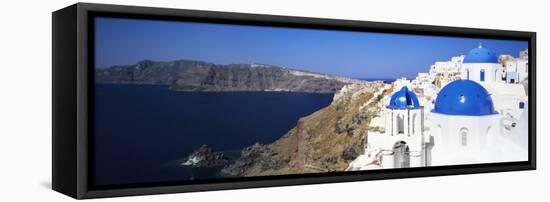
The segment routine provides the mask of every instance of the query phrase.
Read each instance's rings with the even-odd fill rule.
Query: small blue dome
[[[498,58],[495,53],[488,49],[483,47],[480,45],[479,47],[471,50],[465,57],[463,61],[463,63],[498,63]]]
[[[411,91],[406,87],[402,87],[400,91],[395,92],[391,97],[389,104],[387,107],[391,109],[417,109],[421,107],[419,103],[418,99],[415,93]]]
[[[433,112],[450,115],[478,116],[495,114],[496,113],[494,109],[493,102],[487,90],[479,84],[470,80],[457,80],[450,83],[441,89],[437,96]]]

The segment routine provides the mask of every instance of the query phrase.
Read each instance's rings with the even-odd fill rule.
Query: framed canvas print
[[[53,12],[53,189],[75,198],[88,198],[323,183],[525,170],[535,169],[536,105],[536,44],[535,32],[495,30],[296,17],[79,3]]]

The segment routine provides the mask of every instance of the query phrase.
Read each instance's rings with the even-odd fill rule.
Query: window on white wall
[[[467,146],[467,131],[468,133],[467,129],[463,128],[462,130],[461,128],[460,135],[460,141],[462,146]]]
[[[417,125],[416,121],[417,117],[416,119],[417,114],[413,114],[412,118],[412,122],[411,126],[412,128],[412,134],[416,134],[416,129],[415,131],[416,127],[416,123]]]

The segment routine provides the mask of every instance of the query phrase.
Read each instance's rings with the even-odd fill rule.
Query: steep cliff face
[[[184,75],[187,74],[191,75],[195,73],[202,72],[206,69],[214,67],[214,64],[198,61],[181,60],[170,62],[162,62],[156,61],[144,60],[132,65],[113,66],[103,69],[96,69],[95,79],[97,83],[126,84],[149,84],[170,85],[179,78]]]
[[[170,89],[178,91],[204,91],[211,92],[234,91],[277,91],[300,92],[323,93],[333,93],[347,84],[352,83],[361,83],[362,81],[340,77],[309,72],[279,67],[270,65],[248,64],[240,64],[220,65],[199,61],[181,60],[169,62],[159,62],[146,60],[133,65],[119,66],[114,66],[109,68],[96,70],[96,83],[125,84],[152,84],[169,85]]]
[[[353,84],[345,86],[335,95],[332,104],[308,116],[302,118],[298,121],[297,125],[278,140],[268,145],[255,144],[242,150],[241,157],[232,164],[223,169],[221,173],[237,176],[256,176],[322,172],[339,171],[345,170],[350,162],[362,152],[370,121],[373,117],[377,108],[378,97],[373,98],[374,93],[383,87],[383,83],[372,83],[368,84]]]

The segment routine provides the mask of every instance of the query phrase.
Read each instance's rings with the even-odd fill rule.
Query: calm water
[[[272,92],[240,92],[232,93],[178,92],[168,90],[167,86],[141,85],[122,85],[96,84],[96,124],[95,128],[96,154],[96,184],[114,184],[173,181],[216,177],[219,169],[195,169],[180,165],[189,153],[203,144],[207,144],[216,150],[236,154],[243,148],[257,142],[270,144],[294,126],[298,119],[322,108],[331,102],[333,94],[319,94]]]
[[[395,78],[359,78],[357,79],[368,81],[382,81],[387,84],[394,82],[397,79]]]

